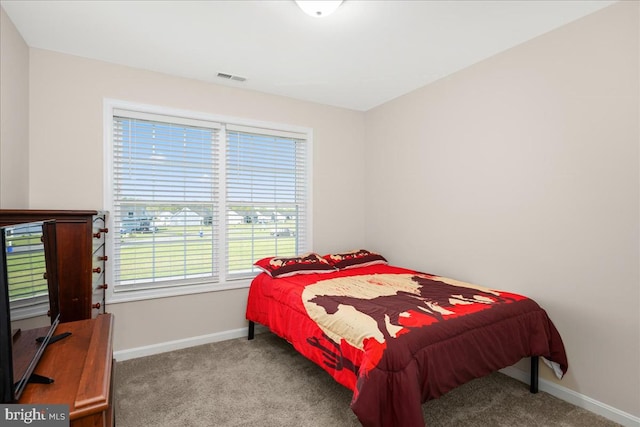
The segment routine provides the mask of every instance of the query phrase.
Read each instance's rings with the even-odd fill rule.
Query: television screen
[[[0,354],[0,397],[3,402],[17,401],[25,387],[34,374],[34,370],[59,321],[57,283],[54,264],[55,256],[55,227],[53,221],[46,221],[5,226],[0,229],[0,245],[2,252],[0,259]]]

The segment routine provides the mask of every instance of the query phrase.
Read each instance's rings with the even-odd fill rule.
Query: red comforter
[[[255,278],[250,288],[246,315],[247,319],[264,325],[289,342],[302,354],[326,370],[337,381],[354,391],[351,408],[364,426],[424,426],[421,404],[473,379],[511,365],[527,356],[542,356],[556,364],[558,371],[564,373],[568,365],[562,340],[545,311],[534,301],[521,295],[484,288],[450,279],[387,265],[374,265],[329,273],[301,275],[275,279],[263,272]]]

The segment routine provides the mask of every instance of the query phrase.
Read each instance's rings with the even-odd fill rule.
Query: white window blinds
[[[308,250],[309,205],[308,142],[306,134],[279,130],[251,127],[114,109],[111,172],[112,218],[116,231],[113,241],[115,292],[132,290],[226,281],[252,277],[257,271],[253,265],[256,260],[269,256],[292,256]]]
[[[200,280],[215,281],[218,276],[217,251],[215,247],[217,210],[216,197],[219,190],[217,181],[219,129],[213,124],[196,126],[190,121],[188,125],[177,119],[170,121],[156,121],[132,117],[133,114],[113,116],[113,219],[118,233],[115,238],[115,284],[122,289],[127,286],[133,287],[185,284]]]
[[[307,247],[306,236],[307,213],[306,144],[301,135],[271,132],[227,126],[226,165],[227,274],[231,277],[250,275],[257,270],[252,265],[256,260],[269,256],[294,256]]]

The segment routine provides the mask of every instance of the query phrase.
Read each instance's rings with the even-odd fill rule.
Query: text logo
[[[8,405],[0,405],[0,424],[3,426],[25,426],[48,427],[69,427],[69,409],[68,405],[32,405],[10,404]]]

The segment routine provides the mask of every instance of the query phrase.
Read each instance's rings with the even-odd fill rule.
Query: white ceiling
[[[262,1],[2,1],[0,3],[29,46],[190,78],[363,111],[369,109],[615,2],[590,0],[548,1],[542,0],[454,1],[346,0],[332,16],[318,19],[305,15],[292,0]],[[245,83],[216,77],[219,72],[245,77]]]

